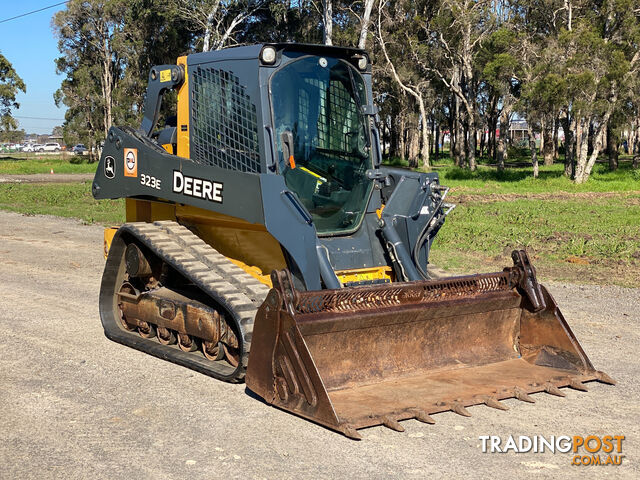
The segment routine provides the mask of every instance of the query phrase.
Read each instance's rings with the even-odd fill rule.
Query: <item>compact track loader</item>
[[[269,403],[357,439],[357,429],[379,425],[402,431],[401,420],[412,418],[432,424],[431,414],[449,410],[468,416],[467,406],[479,404],[506,410],[500,400],[512,397],[533,403],[530,393],[541,392],[563,396],[560,386],[584,390],[583,381],[614,382],[608,375],[595,370],[547,290],[538,281],[525,251],[513,251],[513,266],[496,273],[439,279],[428,277],[429,247],[453,206],[446,202],[448,188],[441,186],[437,175],[383,167],[376,110],[372,100],[371,65],[365,50],[296,44],[265,44],[190,55],[151,69],[141,128],[111,127],[92,187],[95,198],[126,198],[126,224],[105,232],[106,263],[100,292],[100,313],[106,335],[112,340],[225,381],[241,382]],[[158,129],[162,96],[177,89],[176,117],[166,117],[167,127]]]

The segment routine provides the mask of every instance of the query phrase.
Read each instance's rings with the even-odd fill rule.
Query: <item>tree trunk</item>
[[[468,169],[469,165],[468,161],[470,156],[469,149],[469,140],[470,136],[469,131],[469,127],[467,122],[466,121],[463,125],[463,133],[462,133],[464,141],[464,146],[463,150],[464,154],[464,160],[463,167]]]
[[[607,150],[609,165],[609,170],[613,171],[617,170],[618,166],[618,143],[615,137],[614,131],[610,121],[606,129],[606,136]]]
[[[435,130],[434,151],[434,160],[438,160],[439,159],[440,151],[440,131],[439,124],[434,122],[435,126]]]
[[[564,148],[565,152],[564,175],[570,178],[573,178],[573,165],[574,143],[574,137],[572,128],[575,126],[575,119],[573,118],[570,119],[568,112],[563,119],[563,128],[565,136]]]
[[[497,169],[504,172],[505,166],[507,143],[507,138],[509,130],[509,104],[505,101],[500,116],[499,134],[496,147],[496,153]]]
[[[495,161],[496,155],[496,136],[495,134],[497,126],[497,116],[494,108],[491,114],[488,121],[488,131],[487,148],[487,156]]]
[[[211,8],[207,16],[203,44],[203,52],[211,51],[212,40],[212,32],[214,20],[220,4],[220,1],[216,1]]]
[[[552,163],[557,161],[559,153],[558,150],[558,142],[560,122],[560,118],[557,114],[554,119],[553,130],[553,152]]]
[[[456,99],[455,95],[452,95],[449,100],[449,114],[447,118],[448,122],[449,132],[449,156],[454,162],[454,164],[457,164],[454,155],[456,139],[455,134],[455,117],[456,119],[455,104]]]
[[[423,96],[419,95],[417,98],[418,103],[420,112],[420,116],[421,144],[421,149],[420,153],[422,158],[422,165],[424,169],[430,169],[429,146],[429,124],[427,115]]]
[[[405,115],[401,113],[400,117],[399,128],[399,141],[398,143],[399,155],[402,160],[406,159],[406,153],[405,130]]]
[[[332,0],[323,0],[323,41],[325,45],[332,45],[332,33],[333,19],[332,4]]]
[[[477,167],[476,162],[476,129],[475,113],[473,110],[467,112],[468,117],[467,121],[468,127],[468,154],[467,162],[470,170],[475,171]]]
[[[583,183],[587,181],[596,162],[602,146],[606,129],[614,109],[617,102],[617,92],[616,85],[614,84],[609,96],[607,110],[599,121],[599,124],[597,128],[594,132],[593,140],[593,150],[588,158],[580,156],[576,171],[575,183]],[[593,121],[588,123],[592,125]]]
[[[461,168],[464,166],[463,161],[464,135],[460,115],[458,99],[456,97],[456,108],[454,121],[455,131],[454,159],[455,165]]]
[[[538,179],[539,173],[539,167],[538,160],[536,143],[535,134],[531,125],[531,122],[527,122],[528,126],[529,146],[531,154],[531,158],[533,169],[533,177]]]
[[[575,166],[574,181],[577,183],[583,183],[586,181],[585,174],[585,170],[589,155],[588,153],[589,149],[589,128],[591,123],[590,119],[581,118],[576,121],[576,131],[575,135],[576,139],[576,149],[574,162]]]
[[[390,117],[389,134],[389,151],[388,153],[390,157],[397,157],[398,155],[397,144],[398,146],[397,129],[397,115],[394,111]]]
[[[549,115],[546,119],[543,126],[542,133],[542,137],[543,143],[541,146],[541,151],[543,152],[544,164],[546,166],[552,165],[554,160],[554,149],[553,140],[554,124],[554,120],[553,116]]]
[[[420,139],[418,126],[417,123],[407,130],[408,140],[408,152],[409,168],[418,168],[418,158],[420,147]]]
[[[364,5],[364,11],[361,23],[361,28],[360,35],[358,43],[358,48],[365,49],[368,36],[368,32],[370,23],[371,13],[375,0],[365,0]]]

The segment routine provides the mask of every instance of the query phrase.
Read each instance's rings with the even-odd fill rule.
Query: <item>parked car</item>
[[[78,144],[74,146],[72,150],[74,154],[80,155],[88,153],[88,149],[86,148],[84,144]]]
[[[22,152],[33,152],[34,150],[34,144],[25,144],[22,149]]]
[[[38,150],[41,152],[59,152],[63,149],[62,148],[59,143],[47,143]]]

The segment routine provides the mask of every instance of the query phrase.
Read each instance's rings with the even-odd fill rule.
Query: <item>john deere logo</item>
[[[112,179],[115,177],[115,159],[111,156],[107,156],[106,158],[105,156],[104,167],[104,173],[107,178]]]
[[[124,148],[124,175],[128,177],[137,177],[137,149],[129,148]]]

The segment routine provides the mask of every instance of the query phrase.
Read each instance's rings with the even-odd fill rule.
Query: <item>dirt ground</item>
[[[55,173],[53,174],[32,174],[18,175],[0,174],[0,183],[61,183],[82,182],[94,179],[95,174],[91,173],[83,174],[61,174]]]
[[[98,292],[103,265],[101,228],[54,217],[32,217],[0,212],[0,459],[0,478],[159,478],[397,478],[640,478],[638,355],[640,336],[640,289],[553,284],[549,287],[593,364],[618,380],[618,386],[590,383],[588,393],[566,389],[566,399],[536,393],[534,405],[513,400],[504,401],[511,409],[505,412],[483,407],[470,407],[471,419],[449,413],[435,415],[435,426],[406,420],[403,434],[379,426],[361,431],[364,438],[359,443],[269,406],[247,394],[244,385],[229,385],[113,343],[104,338],[98,315]],[[624,435],[622,466],[572,466],[569,453],[481,453],[479,435],[501,435],[505,442],[509,435],[591,435]]]
[[[511,201],[520,199],[541,200],[552,200],[557,199],[568,200],[588,200],[605,198],[616,199],[623,199],[627,205],[637,205],[639,200],[637,197],[640,191],[608,192],[565,192],[561,191],[546,193],[532,193],[476,194],[466,194],[462,193],[458,194],[454,189],[452,196],[457,204],[474,203],[489,203]]]

